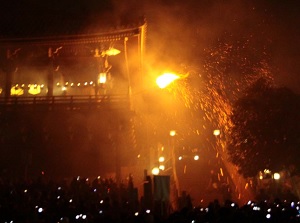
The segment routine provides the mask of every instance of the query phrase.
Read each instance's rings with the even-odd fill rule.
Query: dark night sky
[[[138,17],[144,15],[148,21],[148,42],[147,49],[150,65],[160,60],[172,61],[190,60],[194,50],[201,50],[227,30],[236,34],[250,32],[265,31],[272,42],[271,61],[279,70],[280,74],[277,78],[280,83],[300,92],[300,26],[300,1],[296,0],[281,1],[277,0],[253,0],[249,1],[237,0],[224,1],[220,0],[213,1],[209,0],[182,0],[146,0],[142,1],[136,0],[121,1],[115,0],[66,0],[56,1],[20,0],[1,0],[0,17],[0,38],[13,37],[53,35],[60,34],[71,34],[89,32],[108,27],[112,24],[118,26],[133,22]],[[197,44],[197,49],[193,48]]]

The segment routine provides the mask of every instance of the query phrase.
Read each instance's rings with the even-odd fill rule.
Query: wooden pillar
[[[10,49],[7,49],[6,55],[6,59],[5,76],[5,82],[4,91],[4,95],[6,99],[10,97],[10,91],[11,91],[13,75],[16,70],[16,66],[15,62],[14,57],[18,51],[17,49],[13,54]]]
[[[96,53],[94,56],[95,70],[95,80],[94,78],[95,84],[95,95],[96,97],[99,93],[99,75],[100,71],[99,64],[101,63],[101,59],[100,58],[99,53]],[[98,52],[97,49],[96,52]]]
[[[53,77],[53,68],[54,58],[53,54],[52,49],[53,48],[49,47],[48,52],[48,58],[49,62],[47,77],[47,87],[48,91],[47,92],[47,96],[52,97],[53,95],[53,83],[54,85],[53,80],[54,82]]]

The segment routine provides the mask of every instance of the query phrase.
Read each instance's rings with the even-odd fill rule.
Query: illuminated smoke
[[[247,38],[237,38],[234,41],[232,35],[226,36],[225,34],[224,39],[209,47],[204,50],[204,63],[202,67],[185,66],[182,68],[189,75],[178,82],[178,86],[171,88],[172,92],[176,97],[181,99],[193,118],[189,123],[197,123],[194,119],[199,119],[198,124],[201,123],[202,130],[221,129],[222,132],[229,132],[232,124],[230,118],[233,103],[241,96],[244,90],[257,80],[262,77],[272,80],[271,69],[268,64],[268,55],[265,48],[260,49],[251,45],[251,37]],[[191,125],[192,131],[197,132],[197,126]]]
[[[271,24],[272,15],[266,15],[264,11],[268,6],[251,2],[246,3],[238,0],[234,0],[227,2],[198,2],[188,1],[184,3],[168,4],[168,1],[159,1],[145,4],[144,9],[149,22],[147,46],[147,60],[145,66],[150,81],[161,70],[175,70],[187,75],[184,79],[178,81],[168,90],[175,96],[178,103],[176,108],[165,111],[167,120],[171,119],[171,112],[174,118],[172,122],[189,131],[182,131],[186,134],[199,134],[205,132],[210,132],[213,128],[220,129],[224,133],[228,132],[232,124],[230,118],[233,102],[242,95],[243,90],[262,77],[273,80],[274,68],[270,66],[270,52],[272,48],[272,38],[274,34]],[[205,140],[210,141],[209,136]]]

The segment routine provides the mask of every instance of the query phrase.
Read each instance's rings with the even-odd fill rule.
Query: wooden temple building
[[[7,13],[0,34],[0,163],[0,175],[21,176],[28,177],[42,174],[54,177],[69,177],[77,175],[94,176],[112,173],[118,181],[122,177],[121,168],[134,165],[138,154],[134,116],[134,108],[131,102],[131,95],[139,86],[143,72],[143,58],[145,45],[146,23],[143,18],[131,19],[126,22],[115,25],[112,21],[104,27],[101,23],[92,25],[90,20],[83,22],[84,16],[74,18],[68,14],[67,19],[59,14],[51,19],[36,21],[45,18],[41,15],[33,18],[24,17],[25,22],[16,27],[15,25],[21,23],[22,18],[13,20]],[[61,28],[52,28],[57,26]]]

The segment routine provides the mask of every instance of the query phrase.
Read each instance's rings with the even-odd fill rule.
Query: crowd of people
[[[5,222],[10,223],[17,222],[32,223],[38,222],[48,223],[69,222],[134,223],[200,223],[209,222],[213,223],[240,222],[245,223],[256,222],[300,222],[300,202],[289,200],[263,200],[258,202],[250,201],[242,206],[232,201],[228,200],[222,203],[217,200],[212,201],[208,206],[202,207],[193,207],[190,202],[184,202],[180,209],[171,211],[167,216],[161,216],[153,209],[146,208],[138,198],[138,194],[131,177],[124,183],[117,184],[113,179],[103,179],[99,177],[92,179],[76,177],[68,181],[56,181],[46,180],[42,177],[35,180],[22,180],[16,181],[0,180],[0,222]]]
[[[53,223],[60,222],[121,222],[121,219],[125,220],[133,216],[133,212],[138,209],[137,191],[133,186],[132,180],[129,180],[128,185],[121,184],[117,185],[112,179],[103,179],[99,177],[92,180],[78,176],[70,181],[66,180],[58,181],[47,180],[43,177],[33,180],[10,181],[4,180],[0,180],[0,222],[49,222]]]

